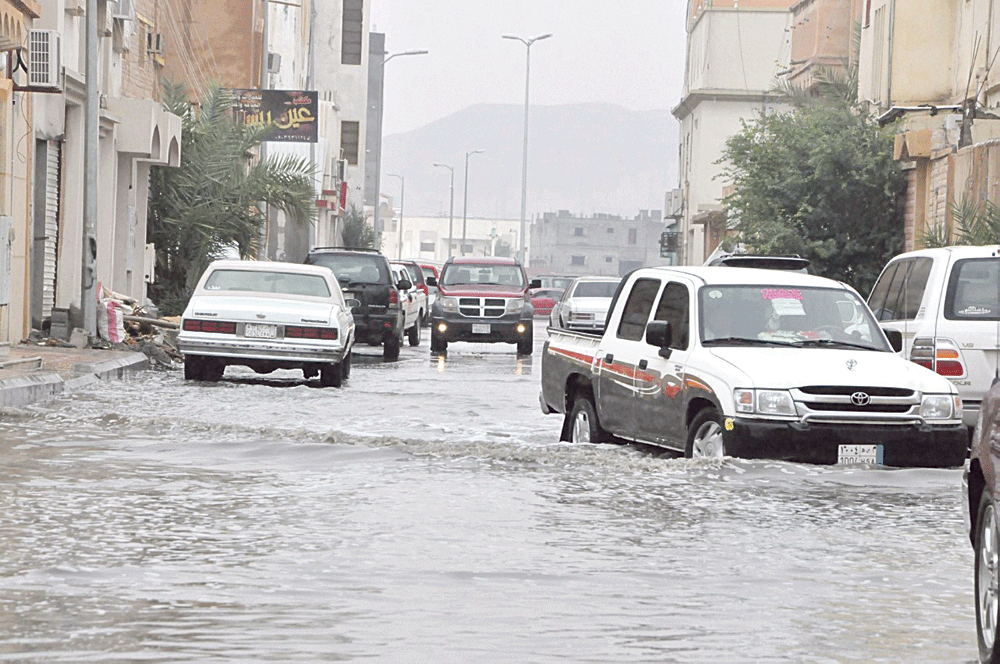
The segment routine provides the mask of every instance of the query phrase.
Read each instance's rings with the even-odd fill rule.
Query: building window
[[[344,0],[343,4],[342,25],[342,64],[349,65],[360,65],[362,60],[363,0]]]
[[[629,229],[628,242],[629,245],[633,245],[637,244],[637,229]]]
[[[435,252],[435,243],[432,241],[420,241],[420,252]]]
[[[341,126],[341,149],[345,159],[349,165],[358,165],[360,130],[360,123],[355,121],[342,121]]]
[[[466,254],[472,254],[473,252],[473,245],[471,244],[463,244],[461,248],[461,253]]]
[[[584,234],[584,228],[582,227],[575,227],[574,232],[574,236],[583,236]]]
[[[614,232],[614,228],[612,227],[608,227],[607,229],[607,233],[609,234],[613,234]]]
[[[579,255],[571,256],[571,265],[576,266],[585,266],[585,256]]]
[[[613,256],[605,256],[605,262],[608,263],[612,263],[613,261]]]

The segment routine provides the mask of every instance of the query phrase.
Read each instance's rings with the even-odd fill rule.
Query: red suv
[[[456,341],[516,343],[518,355],[531,355],[533,348],[533,309],[528,288],[539,287],[537,281],[529,282],[521,265],[511,258],[479,257],[451,257],[444,265],[437,283],[438,293],[431,310],[431,352],[446,353],[448,343]]]

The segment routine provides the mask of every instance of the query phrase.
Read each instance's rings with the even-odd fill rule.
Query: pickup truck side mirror
[[[672,330],[669,321],[660,321],[654,320],[647,324],[645,337],[646,343],[658,347],[660,357],[669,358],[671,351],[670,344],[672,340]]]
[[[397,284],[397,289],[403,291],[407,291],[411,289],[413,285],[412,282],[404,278],[400,280]]]
[[[894,352],[900,352],[903,348],[903,342],[902,333],[898,330],[886,328],[882,328]]]
[[[529,281],[529,289],[535,289],[540,288],[542,287],[541,280],[539,279],[533,279]]]
[[[433,276],[427,276],[425,279],[426,286],[437,287],[438,285],[437,279]]]

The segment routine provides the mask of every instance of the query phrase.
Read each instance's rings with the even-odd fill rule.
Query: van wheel
[[[713,407],[702,409],[696,416],[689,427],[685,456],[689,458],[716,458],[720,459],[725,455],[723,436],[723,429],[718,411]]]
[[[604,442],[608,435],[600,426],[594,404],[589,396],[578,396],[574,401],[569,417],[569,441],[575,443],[597,443]]]
[[[413,347],[419,346],[421,340],[422,326],[422,320],[418,314],[418,318],[408,332],[408,341],[410,346]]]
[[[1000,651],[997,647],[998,629],[1000,625],[1000,599],[997,594],[1000,590],[1000,530],[998,530],[997,515],[989,491],[984,490],[980,500],[976,524],[975,545],[975,587],[977,638],[981,662],[996,664],[1000,661]]]

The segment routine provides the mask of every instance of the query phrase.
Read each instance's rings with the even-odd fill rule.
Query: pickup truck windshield
[[[486,265],[464,264],[452,264],[447,267],[442,278],[444,286],[465,285],[497,285],[510,286],[521,290],[525,284],[521,268],[516,265]]]
[[[704,345],[744,345],[749,342],[774,342],[791,345],[830,348],[860,348],[883,351],[890,350],[867,307],[853,292],[841,289],[789,287],[778,285],[711,285],[700,288],[700,335]]]

